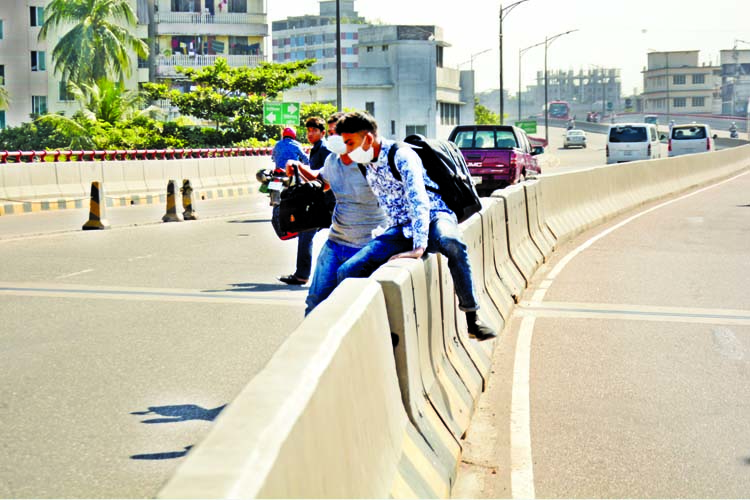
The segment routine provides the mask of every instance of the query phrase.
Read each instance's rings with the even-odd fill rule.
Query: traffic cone
[[[103,192],[100,181],[93,181],[91,184],[90,207],[90,212],[88,221],[82,226],[82,230],[100,230],[110,228],[108,221],[104,218],[105,206]]]
[[[175,180],[169,180],[168,182],[167,191],[166,212],[162,219],[163,222],[178,222],[183,220],[179,218],[176,209]]]
[[[183,185],[181,189],[182,199],[182,204],[184,209],[183,214],[184,220],[197,220],[197,216],[193,208],[193,190],[189,179],[183,179]]]

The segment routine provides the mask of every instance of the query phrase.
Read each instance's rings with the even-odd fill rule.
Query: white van
[[[606,153],[607,164],[631,161],[653,159],[662,157],[661,146],[658,133],[655,125],[644,123],[622,123],[610,125],[607,138]]]
[[[714,151],[714,139],[712,136],[710,126],[705,124],[694,124],[674,125],[670,133],[668,145],[668,157],[690,154]]]

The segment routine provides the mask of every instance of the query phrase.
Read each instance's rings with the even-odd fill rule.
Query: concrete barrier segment
[[[78,165],[74,162],[59,162],[53,164],[55,169],[56,177],[60,192],[60,196],[64,199],[82,199],[87,195],[87,191],[82,187],[81,171]],[[86,184],[90,186],[90,181]]]
[[[62,194],[59,184],[56,172],[55,163],[47,162],[40,162],[36,163],[27,164],[30,174],[30,181],[33,188],[33,200],[58,200],[62,198]]]
[[[556,241],[546,225],[542,204],[540,200],[542,196],[541,185],[537,180],[524,182],[524,186],[528,215],[528,223],[532,240],[540,250],[546,262],[554,250]]]
[[[391,334],[396,336],[394,351],[398,379],[403,403],[410,420],[416,429],[429,444],[452,484],[455,480],[461,453],[461,448],[458,440],[445,425],[427,397],[428,389],[424,386],[420,371],[420,359],[417,329],[417,314],[414,297],[414,290],[410,270],[417,266],[422,266],[421,261],[409,259],[399,259],[382,265],[371,277],[381,285],[385,300]]]
[[[89,217],[82,227],[83,230],[100,230],[109,228],[110,226],[105,217],[106,205],[104,202],[105,199],[102,185],[98,180],[91,183],[90,204]]]
[[[491,364],[491,346],[494,346],[494,342],[485,342],[480,343],[469,338],[465,313],[459,310],[453,282],[447,264],[447,259],[438,254],[437,258],[440,269],[440,286],[443,320],[443,340],[449,360],[454,367],[474,398],[478,400],[479,396],[484,390],[488,381]]]
[[[510,319],[514,305],[513,293],[499,275],[495,267],[495,248],[494,233],[492,225],[492,219],[493,205],[500,203],[502,205],[500,201],[495,199],[485,198],[484,207],[480,213],[482,226],[483,244],[483,259],[484,267],[482,275],[484,286],[491,300],[497,307],[504,322],[503,329]]]
[[[269,362],[217,419],[207,437],[193,449],[160,493],[158,498],[380,498],[419,495],[436,497],[445,492],[447,483],[428,456],[422,454],[428,446],[412,428],[401,401],[385,303],[380,285],[372,279],[350,279],[341,284],[326,301],[310,314],[283,344]]]
[[[177,213],[176,202],[176,180],[169,180],[167,186],[166,214],[162,218],[162,222],[178,222],[182,221],[182,220]]]
[[[502,199],[505,205],[506,222],[509,250],[511,258],[523,275],[527,285],[530,281],[532,276],[543,260],[543,255],[531,239],[528,223],[528,215],[524,188],[521,184],[496,191],[492,196]]]
[[[487,205],[485,214],[488,220],[486,225],[487,229],[487,233],[491,235],[491,240],[494,245],[494,264],[495,270],[500,279],[505,286],[510,291],[515,303],[519,301],[523,290],[525,289],[527,284],[523,275],[512,260],[510,256],[508,240],[507,226],[505,212],[505,204],[498,198],[496,203]],[[486,267],[491,270],[491,265]]]
[[[476,403],[472,395],[448,359],[444,344],[443,322],[440,271],[440,266],[437,254],[429,254],[424,261],[423,272],[414,272],[413,278],[417,316],[426,318],[426,322],[419,325],[426,330],[426,335],[420,335],[420,339],[425,338],[431,364],[436,382],[428,391],[431,401],[438,400],[440,407],[436,404],[436,409],[457,438],[463,437],[469,425]]]

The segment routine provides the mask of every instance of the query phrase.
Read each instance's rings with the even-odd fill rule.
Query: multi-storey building
[[[614,68],[601,68],[597,67],[579,71],[567,70],[548,71],[547,80],[547,95],[549,101],[558,100],[568,101],[576,111],[600,111],[603,106],[609,109],[621,109],[621,102],[622,86],[620,69]],[[536,84],[531,89],[538,110],[542,109],[544,102],[544,71],[537,71]]]
[[[454,125],[474,122],[474,72],[443,67],[444,49],[450,46],[443,40],[442,29],[436,26],[381,25],[360,27],[358,34],[358,60],[356,66],[342,69],[342,107],[366,110],[379,121],[381,135],[390,138],[401,138],[409,134],[418,133],[431,137],[447,138]],[[305,86],[286,91],[283,98],[287,101],[336,103],[337,94],[336,69],[325,69],[315,72],[324,78],[316,86]]]
[[[19,125],[30,120],[34,117],[49,112],[61,112],[71,114],[79,108],[68,92],[66,83],[60,81],[60,75],[54,72],[54,62],[51,56],[53,50],[59,40],[60,33],[51,32],[46,41],[39,41],[38,35],[45,18],[45,8],[51,0],[3,0],[0,4],[0,76],[10,98],[10,104],[7,110],[0,112],[0,128]],[[136,28],[136,36],[143,39],[148,39],[148,8],[146,0],[130,0],[132,6],[138,15],[138,24]],[[148,81],[148,70],[137,69],[126,82],[127,87],[135,89],[139,81]]]
[[[643,101],[645,113],[684,114],[721,113],[719,67],[699,64],[699,50],[690,51],[648,52],[648,66],[643,72],[644,84]]]
[[[292,17],[272,23],[272,46],[273,62],[282,63],[307,59],[316,59],[316,63],[312,66],[312,72],[336,68],[336,0],[322,0],[319,7],[320,14]],[[368,26],[363,18],[354,10],[354,0],[344,0],[340,2],[341,32],[341,54],[342,68],[356,68],[358,64],[358,32],[360,28]]]
[[[721,79],[721,104],[722,114],[746,117],[750,113],[749,103],[750,97],[750,50],[738,50],[736,46],[732,49],[720,51]]]
[[[219,57],[226,59],[231,67],[256,66],[265,59],[264,44],[268,31],[264,0],[148,0],[153,6],[151,32],[154,42],[152,46],[153,76],[157,80],[172,79],[177,76],[176,66],[198,68],[213,65]]]

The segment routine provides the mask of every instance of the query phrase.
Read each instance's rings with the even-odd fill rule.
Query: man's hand
[[[291,176],[294,175],[295,166],[299,169],[301,162],[298,161],[289,159],[291,160],[288,160],[285,167],[286,173],[287,176]]]
[[[421,258],[424,253],[425,249],[424,247],[420,247],[409,251],[400,253],[392,256],[389,260],[390,261],[401,258],[408,258],[417,259]]]

